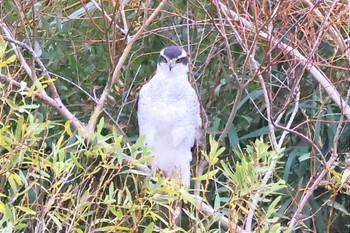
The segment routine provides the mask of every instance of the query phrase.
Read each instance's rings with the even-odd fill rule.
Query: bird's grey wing
[[[183,117],[177,121],[177,127],[173,130],[174,141],[173,145],[176,146],[182,144],[189,148],[193,146],[196,139],[199,131],[202,125],[202,122],[200,114],[200,104],[197,96],[194,90],[192,88],[187,91],[186,99],[182,102],[183,106],[178,106],[178,108],[184,108],[184,110],[187,113],[181,116]]]
[[[204,131],[206,130],[208,120],[207,115],[203,106],[204,105],[201,105],[199,96],[196,94],[199,106],[199,111],[200,112],[196,113],[198,117],[197,116],[195,124],[197,125],[196,132],[196,137],[195,141],[197,145],[198,146],[202,148],[206,148],[206,139],[204,135]]]

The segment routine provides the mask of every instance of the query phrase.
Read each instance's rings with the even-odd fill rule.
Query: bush
[[[349,160],[348,156],[350,115],[348,77],[349,57],[347,44],[349,32],[346,14],[348,7],[341,2],[282,1],[275,3],[271,1],[152,1],[142,2],[90,1],[18,1],[7,0],[1,2],[0,81],[0,232],[75,232],[113,231],[151,232],[158,231],[157,220],[162,221],[159,209],[166,208],[174,209],[180,202],[184,202],[182,228],[165,222],[169,231],[198,232],[277,232],[284,231],[349,232]],[[182,44],[191,54],[192,61],[190,74],[191,82],[196,86],[209,122],[204,129],[209,145],[194,153],[192,186],[196,189],[174,191],[172,182],[150,172],[146,165],[152,158],[146,148],[141,148],[142,138],[138,138],[135,111],[136,100],[140,88],[154,72],[159,51],[168,44]]]

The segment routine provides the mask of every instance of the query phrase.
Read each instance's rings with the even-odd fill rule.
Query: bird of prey
[[[163,49],[160,53],[157,64],[157,70],[151,80],[142,87],[139,94],[137,115],[140,135],[145,135],[145,142],[153,156],[151,164],[152,171],[159,171],[166,177],[172,178],[177,183],[186,187],[190,187],[190,163],[192,159],[192,154],[191,149],[194,145],[195,141],[199,134],[202,123],[200,112],[200,105],[198,97],[195,91],[189,81],[189,56],[185,50],[179,46],[170,46]]]

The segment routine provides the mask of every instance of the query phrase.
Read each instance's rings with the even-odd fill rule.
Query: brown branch
[[[46,79],[46,80],[50,80],[51,78],[49,73],[43,63],[33,49],[27,44],[14,39],[9,37],[3,37],[4,40],[21,47],[27,50],[34,59],[37,64],[40,68],[42,72],[43,77],[47,78]],[[51,91],[54,96],[54,100],[56,98],[60,98],[57,90],[56,87],[53,82],[48,82],[49,87]],[[7,28],[6,30],[8,30]]]
[[[42,70],[47,79],[50,79],[50,77],[47,70],[41,61],[33,50],[26,44],[16,40],[10,30],[5,23],[1,21],[0,23],[0,27],[5,33],[6,37],[4,37],[6,41],[10,42],[11,45],[17,57],[23,68],[28,75],[36,86],[39,91],[35,95],[40,99],[57,110],[63,117],[70,121],[74,128],[79,131],[84,135],[86,135],[85,130],[80,120],[75,117],[66,107],[62,102],[54,85],[49,83],[50,89],[53,93],[54,97],[53,98],[49,96],[38,79],[34,71],[30,67],[27,63],[22,54],[18,46],[22,47],[28,50],[31,54]],[[12,79],[6,76],[2,75],[2,79],[14,84],[17,85]]]
[[[344,101],[339,93],[333,84],[322,71],[311,62],[310,59],[301,54],[298,50],[282,42],[282,40],[278,38],[275,38],[269,33],[256,29],[254,25],[229,8],[219,0],[213,0],[213,4],[219,6],[222,11],[229,15],[231,20],[239,22],[241,26],[250,31],[254,32],[258,32],[258,36],[265,40],[272,42],[272,48],[276,47],[295,58],[297,60],[301,62],[311,74],[314,78],[324,89],[331,98],[337,105],[345,115],[347,119],[350,119],[350,106]]]
[[[209,205],[205,203],[204,202],[199,196],[195,195],[194,196],[194,197],[196,201],[196,208],[200,211],[205,215],[207,216],[211,216],[218,215],[218,220],[217,220],[224,229],[228,229],[232,231],[233,232],[242,233],[246,233],[246,231],[245,231],[235,223],[230,221],[224,216],[216,211]],[[125,157],[124,156],[123,164],[126,165],[130,165],[137,170],[142,172],[146,174],[150,174],[152,173],[150,168],[145,165],[141,164],[135,164],[135,160],[129,156]]]
[[[286,232],[289,232],[301,221],[300,216],[302,210],[308,200],[313,193],[316,188],[320,186],[319,185],[323,178],[329,171],[330,167],[333,165],[334,161],[338,158],[338,154],[334,151],[332,151],[330,159],[327,162],[325,167],[314,182],[313,183],[311,187],[307,188],[307,189],[304,193],[298,205],[298,207],[291,220],[289,223],[289,226]]]
[[[89,122],[87,126],[87,132],[93,132],[100,114],[101,114],[104,104],[110,92],[112,87],[119,78],[123,66],[131,50],[133,45],[139,38],[148,25],[150,24],[155,17],[163,7],[168,0],[162,0],[162,1],[153,12],[145,21],[141,27],[130,40],[126,46],[114,70],[112,75],[107,82],[107,83],[93,112],[91,115]],[[152,1],[148,0],[144,7],[147,8],[149,7]]]
[[[222,30],[218,29],[218,30],[221,34],[221,35],[224,39],[225,44],[227,51],[229,65],[229,69],[230,69],[238,86],[238,88],[235,100],[233,104],[231,112],[223,130],[220,135],[218,141],[219,143],[223,141],[226,137],[230,130],[232,126],[232,124],[237,112],[239,103],[242,97],[243,91],[243,85],[239,79],[238,80],[238,76],[234,70],[234,63],[231,51],[229,42],[227,37],[227,33],[226,33],[223,19],[221,15],[221,12],[217,5],[217,10],[219,17],[221,29]]]
[[[40,92],[34,92],[34,96],[56,109],[59,113],[72,123],[73,126],[84,135],[85,131],[85,129],[79,120],[67,109],[63,103],[59,102],[55,99],[52,98],[46,94],[47,93],[42,91]],[[23,88],[20,83],[16,81],[10,77],[6,76],[7,75],[0,74],[0,79],[10,84],[12,84],[19,88]],[[26,91],[29,91],[29,87],[26,87],[22,90]]]
[[[305,190],[300,201],[298,205],[298,207],[291,220],[289,224],[289,228],[287,229],[294,229],[295,225],[296,225],[301,221],[300,216],[301,213],[307,201],[313,193],[316,188],[318,188],[323,178],[329,171],[329,169],[333,164],[338,157],[337,146],[338,148],[338,142],[340,135],[342,131],[342,127],[344,123],[344,115],[343,113],[340,117],[339,123],[336,130],[333,141],[333,148],[331,152],[331,156],[329,160],[326,162],[325,167],[316,180],[312,182],[312,186],[309,188],[305,189]],[[345,99],[346,103],[349,99],[350,95],[350,90],[349,88]]]
[[[322,24],[324,28],[328,28],[328,30],[326,30],[326,33],[328,33],[331,39],[332,38],[335,42],[336,44],[346,55],[347,58],[349,55],[349,50],[346,45],[346,43],[343,39],[340,32],[337,30],[338,29],[329,23],[331,22],[328,22],[329,17],[328,16],[326,20],[325,17],[318,9],[316,5],[319,2],[316,2],[316,4],[313,3],[309,0],[304,0],[310,7],[318,18],[321,20],[323,20]],[[339,1],[335,1],[332,3],[334,7]],[[329,13],[331,12],[330,10]]]

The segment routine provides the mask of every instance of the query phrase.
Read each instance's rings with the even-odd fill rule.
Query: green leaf
[[[15,207],[26,213],[31,215],[35,215],[37,213],[35,211],[30,208],[22,206],[17,206]]]
[[[54,213],[56,213],[54,212],[52,213],[48,213],[48,215],[53,221],[57,226],[59,229],[62,229],[62,224],[60,220],[56,217]]]
[[[254,131],[239,138],[239,140],[243,140],[251,138],[257,138],[262,136],[268,134],[269,130],[268,126],[267,126],[260,128]]]
[[[0,213],[4,213],[5,209],[5,205],[0,199]]]
[[[237,131],[234,125],[231,125],[231,127],[229,131],[228,136],[231,149],[232,148],[237,150],[239,146],[239,140],[238,136]]]
[[[14,222],[16,212],[15,211],[9,204],[5,204],[5,211],[4,218],[8,220],[10,222]]]
[[[0,37],[0,60],[3,60],[1,59],[5,56],[5,52],[7,47],[7,42],[4,42],[6,41],[2,38],[4,37]]]
[[[15,60],[16,62],[16,55],[13,55],[11,56],[5,61],[6,65],[7,65],[14,62]]]
[[[26,127],[24,126],[23,125],[24,121],[24,117],[23,115],[19,117],[16,128],[15,135],[17,140],[20,140],[22,137],[22,130]]]
[[[344,206],[344,204],[331,200],[328,200],[327,203],[328,206],[333,207],[338,210],[344,214],[348,216],[350,216],[350,214],[347,209],[348,207],[349,206]]]
[[[201,176],[197,177],[194,177],[193,180],[205,180],[212,179],[219,171],[219,169],[215,169],[215,170],[210,171],[206,173]]]
[[[186,190],[182,188],[180,189],[179,190],[179,191],[181,194],[183,198],[184,203],[190,202],[192,205],[196,205],[196,200],[194,196],[192,195]]]
[[[310,153],[307,153],[302,155],[297,159],[301,162],[309,159],[310,159]]]
[[[102,131],[104,126],[104,117],[101,117],[100,122],[99,120],[99,124],[98,122],[96,129],[97,127],[96,132],[99,134],[101,134]]]
[[[144,233],[152,233],[154,228],[154,222],[152,222],[145,228]]]
[[[79,162],[76,157],[74,153],[70,153],[70,157],[76,166],[80,168],[80,169],[84,169],[84,168]]]
[[[17,193],[18,189],[18,185],[22,185],[22,181],[21,180],[19,176],[18,178],[18,175],[14,173],[7,172],[6,174],[7,180],[9,183],[14,193]]]

